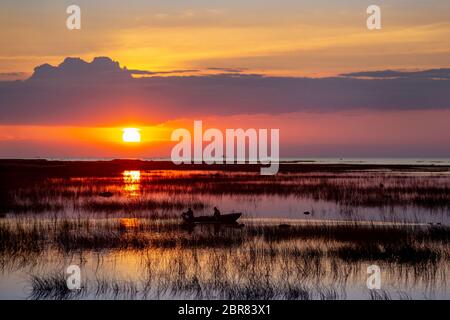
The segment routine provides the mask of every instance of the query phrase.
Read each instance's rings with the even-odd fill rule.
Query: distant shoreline
[[[256,172],[260,170],[261,164],[215,164],[211,165],[201,164],[189,164],[175,165],[171,161],[153,160],[129,160],[125,159],[107,160],[63,160],[27,159],[0,159],[0,175],[22,175],[22,174],[43,176],[107,176],[116,175],[126,170],[169,170],[184,171],[188,170],[213,171]],[[293,161],[288,162],[280,161],[280,173],[299,172],[347,172],[365,170],[384,170],[407,171],[416,172],[420,171],[431,172],[450,172],[450,165],[437,163],[429,164],[400,164],[340,163],[342,164],[305,162]]]

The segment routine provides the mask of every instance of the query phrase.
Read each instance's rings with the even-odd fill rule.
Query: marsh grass
[[[13,253],[22,251],[37,252],[49,246],[56,246],[64,250],[91,249],[141,249],[145,247],[164,248],[215,248],[240,246],[246,243],[267,243],[269,250],[275,250],[272,245],[296,240],[309,241],[314,240],[339,242],[344,246],[334,254],[347,259],[370,259],[375,257],[402,261],[400,257],[407,256],[432,261],[448,257],[448,252],[437,252],[433,247],[440,244],[446,247],[450,242],[450,229],[445,226],[386,224],[332,223],[324,224],[301,224],[283,228],[277,225],[266,225],[252,224],[239,228],[230,227],[200,226],[192,229],[186,228],[177,219],[167,220],[137,219],[138,223],[129,228],[123,226],[120,219],[111,218],[105,219],[54,219],[45,220],[35,219],[8,219],[0,221],[0,253]],[[291,255],[302,255],[311,257],[319,254],[316,249],[299,252],[293,247]]]
[[[361,266],[374,263],[382,265],[385,270],[391,270],[398,278],[432,286],[446,278],[446,270],[449,263],[449,229],[445,227],[363,224],[298,225],[287,228],[271,225],[250,224],[240,228],[225,228],[203,227],[185,230],[177,220],[152,221],[142,219],[136,227],[124,230],[117,219],[105,219],[97,221],[90,219],[53,219],[46,221],[38,220],[10,219],[0,223],[1,250],[0,260],[5,271],[7,262],[16,269],[42,264],[48,251],[62,257],[95,253],[100,257],[117,253],[123,255],[139,255],[142,262],[140,269],[145,278],[126,281],[105,278],[102,272],[95,278],[86,282],[84,288],[79,292],[67,291],[63,274],[50,273],[31,277],[30,282],[33,289],[29,297],[35,299],[74,299],[82,296],[120,299],[181,297],[191,299],[221,298],[226,299],[342,299],[346,297],[345,284],[350,277],[356,277],[365,269]],[[370,292],[370,299],[386,299],[387,295]],[[362,234],[367,234],[369,241]]]
[[[441,210],[450,209],[450,175],[438,171],[426,173],[411,171],[397,172],[383,171],[307,172],[281,173],[274,177],[262,176],[256,173],[230,172],[192,172],[174,171],[164,172],[158,171],[142,172],[138,181],[130,182],[122,176],[117,177],[51,178],[39,180],[33,183],[15,183],[14,186],[3,185],[1,211],[20,213],[33,212],[59,212],[71,208],[78,211],[97,212],[167,210],[174,210],[178,211],[187,207],[202,209],[210,205],[201,199],[203,195],[224,196],[253,196],[276,195],[282,197],[292,196],[301,199],[305,198],[335,203],[343,208],[366,207],[391,207],[414,206],[431,210]],[[101,197],[105,192],[113,196],[106,199]]]
[[[101,260],[111,255],[140,257],[140,278],[127,280],[108,277],[108,264],[95,272],[93,278],[86,279],[80,291],[68,291],[65,282],[64,273],[49,272],[32,276],[30,280],[32,288],[30,299],[77,299],[81,297],[116,299],[151,299],[172,298],[201,299],[286,299],[299,300],[322,299],[345,299],[347,282],[365,275],[365,266],[375,263],[382,267],[384,274],[391,273],[391,277],[405,282],[403,286],[420,285],[432,287],[446,280],[449,253],[448,229],[443,228],[389,225],[348,225],[336,224],[327,226],[307,225],[294,226],[288,229],[278,227],[283,236],[273,238],[277,226],[249,225],[239,229],[231,228],[218,229],[205,227],[186,231],[175,221],[141,221],[138,227],[123,231],[115,219],[98,221],[84,220],[53,220],[34,225],[29,221],[16,221],[14,226],[20,226],[17,236],[33,239],[21,243],[26,246],[37,243],[41,254],[55,251],[56,256],[67,257],[75,254],[85,257],[93,253]],[[404,299],[408,294],[398,294],[389,291],[365,293],[368,299]],[[351,239],[341,234],[354,231],[356,236],[362,232],[359,227],[376,239],[377,233],[381,240],[368,242],[357,236]],[[26,248],[16,251],[1,251],[1,259],[14,259],[14,255],[28,255]],[[393,231],[396,240],[389,243],[386,233]],[[9,242],[14,240],[14,232],[9,228]],[[30,233],[25,232],[24,222],[29,227]],[[3,222],[0,230],[6,229]]]
[[[99,278],[91,281],[87,281],[80,289],[68,289],[63,272],[55,272],[48,275],[32,275],[29,281],[31,285],[31,291],[28,298],[34,300],[50,299],[53,300],[60,300],[79,299],[85,297],[95,297],[105,299],[124,299],[126,300],[138,298],[140,295],[145,294],[145,290],[138,288],[138,283],[131,281]]]
[[[385,261],[395,263],[405,263],[419,266],[424,264],[424,268],[430,264],[437,264],[441,259],[441,252],[435,248],[431,247],[416,246],[412,243],[406,243],[402,245],[363,245],[359,244],[349,245],[345,245],[332,251],[330,254],[340,258],[341,259],[347,261]]]
[[[61,300],[78,298],[82,296],[85,291],[85,288],[81,288],[78,290],[70,290],[67,285],[66,279],[63,272],[58,272],[60,273],[56,273],[44,276],[40,276],[34,275],[30,276],[31,291],[28,298],[38,300],[42,299],[46,299]]]
[[[188,207],[198,210],[205,208],[205,204],[198,201],[192,201],[162,200],[144,199],[137,198],[135,199],[126,201],[124,200],[111,200],[107,201],[91,200],[86,201],[79,206],[75,206],[76,209],[91,212],[113,212],[122,211],[131,212],[151,210],[161,209],[166,210],[174,210],[181,211]]]
[[[440,286],[448,286],[448,268],[450,261],[450,230],[448,226],[399,223],[322,222],[264,223],[248,218],[243,227],[184,226],[173,216],[188,207],[199,210],[209,207],[208,196],[251,196],[258,200],[260,196],[273,195],[282,198],[292,197],[300,203],[303,199],[332,202],[349,215],[361,207],[391,208],[395,211],[410,205],[429,215],[440,211],[447,219],[450,208],[450,176],[447,169],[428,168],[426,172],[409,168],[395,172],[382,167],[377,171],[364,171],[350,167],[330,172],[313,169],[305,172],[301,166],[290,172],[281,171],[276,177],[260,176],[257,172],[229,171],[171,171],[163,170],[141,171],[139,180],[125,179],[121,171],[110,172],[99,165],[53,163],[42,174],[35,170],[49,164],[37,163],[32,167],[18,165],[7,170],[0,165],[0,215],[0,270],[3,274],[20,271],[27,273],[31,299],[73,299],[86,298],[135,299],[185,298],[190,299],[280,299],[311,300],[346,299],[348,285],[365,283],[367,265],[375,263],[382,267],[388,283],[403,288],[398,292],[387,290],[364,292],[365,299],[410,299],[411,288],[431,291]],[[68,290],[61,264],[66,264],[76,256],[85,268],[91,271],[79,291]],[[110,274],[121,258],[127,267],[134,266],[131,279]]]
[[[369,295],[371,300],[390,300],[392,299],[391,296],[388,291],[379,289],[380,290],[369,290]]]

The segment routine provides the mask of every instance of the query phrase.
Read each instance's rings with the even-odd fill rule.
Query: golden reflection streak
[[[140,194],[140,186],[141,172],[138,170],[126,170],[123,172],[124,190],[124,191],[127,195],[132,196],[139,196]]]
[[[135,228],[138,227],[138,219],[136,218],[121,218],[119,222],[120,222],[120,228],[123,229]]]

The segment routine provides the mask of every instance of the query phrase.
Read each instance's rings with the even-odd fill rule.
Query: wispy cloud
[[[394,70],[372,71],[357,72],[341,74],[341,76],[345,77],[360,78],[385,79],[401,78],[416,79],[437,79],[441,80],[445,79],[450,80],[450,68],[443,68],[439,69],[435,69],[416,71],[398,71]]]
[[[29,74],[25,72],[2,72],[4,73],[0,73],[0,81],[17,80],[26,78]]]

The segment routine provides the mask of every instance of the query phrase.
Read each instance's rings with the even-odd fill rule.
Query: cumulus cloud
[[[178,118],[242,114],[278,114],[294,112],[332,112],[357,109],[388,110],[450,109],[450,81],[442,79],[446,69],[422,71],[422,76],[393,76],[386,71],[353,73],[342,77],[318,78],[300,78],[274,77],[241,73],[223,73],[214,75],[180,76],[153,76],[133,79],[132,74],[154,75],[149,71],[131,70],[120,67],[119,63],[105,57],[99,57],[89,63],[77,58],[68,58],[58,66],[43,65],[36,68],[30,79],[23,81],[0,82],[0,124],[109,124],[127,120],[142,123],[154,123]]]

